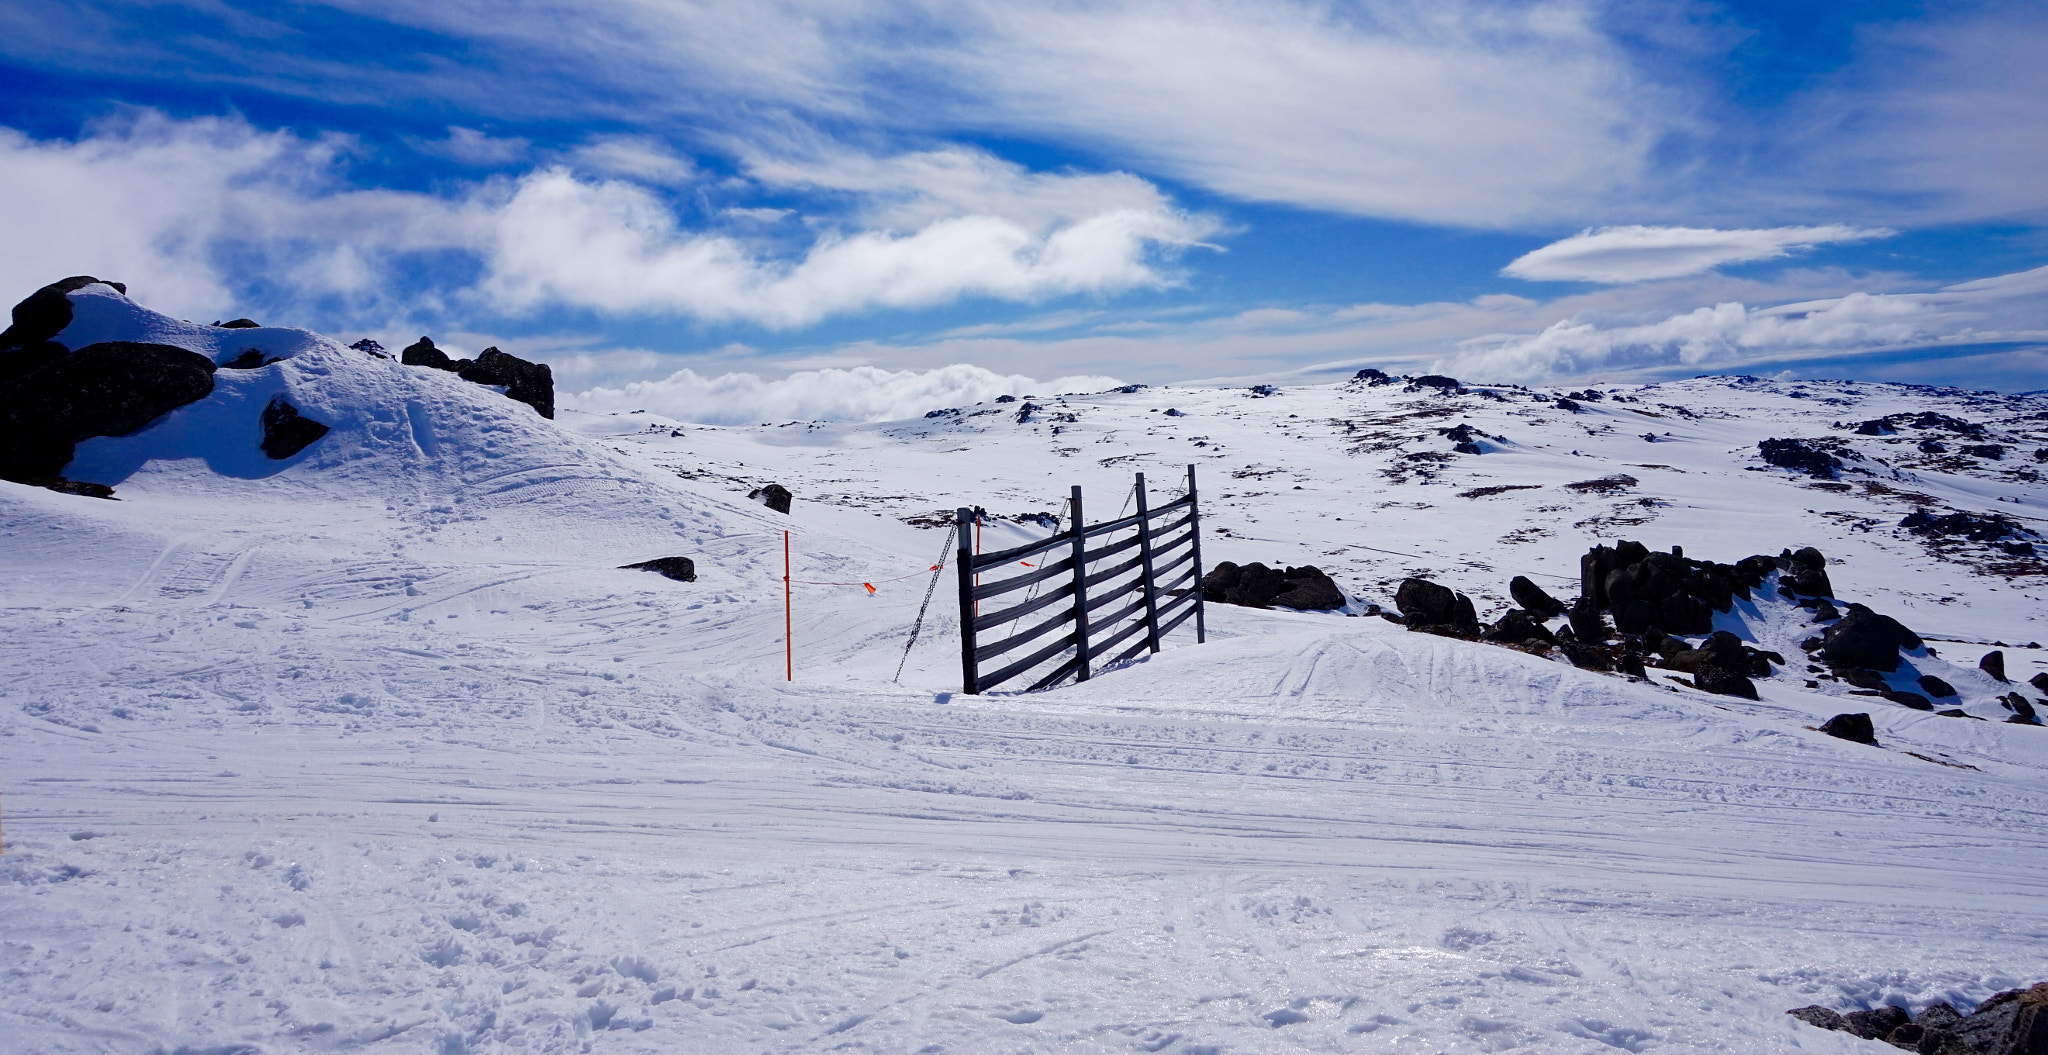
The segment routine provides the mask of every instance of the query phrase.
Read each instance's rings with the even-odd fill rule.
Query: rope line
[[[899,664],[891,683],[900,683],[901,675],[921,630],[928,609],[942,575],[942,570],[951,551],[958,529],[957,523],[950,529],[942,547],[940,561],[931,568],[933,575],[909,635],[903,656],[899,660]]]

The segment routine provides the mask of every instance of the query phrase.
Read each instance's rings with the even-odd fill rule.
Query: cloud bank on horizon
[[[1731,1],[1655,11],[1601,0],[1309,3],[823,3],[616,5],[550,0],[517,6],[334,0],[285,13],[245,0],[84,9],[65,0],[23,0],[0,13],[0,223],[25,250],[0,257],[0,288],[25,292],[66,273],[116,274],[152,305],[196,317],[256,313],[333,332],[453,332],[518,349],[570,348],[591,406],[638,394],[651,410],[726,402],[737,419],[871,417],[1040,377],[1146,380],[1314,373],[1351,364],[1457,368],[1505,381],[1641,378],[1758,367],[2041,389],[2048,329],[2039,306],[2048,251],[2048,117],[2035,102],[2048,94],[2048,12],[2019,3],[1797,12]]]

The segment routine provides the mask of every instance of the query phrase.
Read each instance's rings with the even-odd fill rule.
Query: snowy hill
[[[2005,723],[1998,698],[2042,669],[2042,564],[2026,552],[2048,493],[2038,476],[2048,400],[1885,386],[1714,378],[1585,394],[1368,382],[1275,390],[1156,388],[955,408],[909,422],[711,428],[642,414],[541,416],[456,374],[375,357],[306,331],[182,324],[88,285],[56,343],[160,342],[225,365],[212,392],[131,435],[83,440],[65,476],[114,487],[116,501],[0,483],[4,856],[0,856],[0,1049],[12,1051],[1498,1051],[1878,1051],[1786,1017],[1792,1006],[1963,1005],[2048,977],[2048,730]],[[1192,461],[1205,498],[1204,560],[1318,565],[1366,611],[1414,574],[1466,591],[1491,617],[1518,573],[1569,600],[1587,546],[1624,537],[1720,561],[1811,545],[1825,553],[1836,595],[1900,618],[1937,648],[1910,663],[1953,683],[1970,721],[1907,709],[1803,673],[1810,614],[1767,594],[1718,618],[1794,658],[1749,700],[1577,669],[1555,657],[1416,633],[1373,616],[1210,607],[1211,639],[1054,692],[961,697],[945,588],[899,685],[890,682],[941,543],[934,516],[966,503],[1012,520],[984,544],[1031,536],[1077,482],[1095,519],[1114,515],[1137,470],[1164,496]],[[330,431],[287,459],[261,453],[261,413],[278,396]],[[782,531],[795,551],[797,679],[782,681]],[[1819,440],[1825,479],[1764,464],[1759,441]],[[1928,536],[1898,525],[1918,509],[2019,528]],[[1843,710],[1872,714],[1878,748],[1822,736],[1812,727]],[[687,584],[618,566],[670,554],[696,561]],[[771,480],[797,495],[788,517],[745,498]],[[1998,640],[2012,686],[1974,666]]]

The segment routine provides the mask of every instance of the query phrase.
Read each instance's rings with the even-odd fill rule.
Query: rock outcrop
[[[1893,618],[1879,614],[1861,604],[1849,603],[1847,615],[1822,635],[1822,643],[1815,654],[1834,667],[1889,672],[1898,670],[1901,650],[1921,649],[1923,643],[1919,636]]]
[[[1821,725],[1819,730],[1828,735],[1854,742],[1877,746],[1877,742],[1874,736],[1874,725],[1868,713],[1837,714]]]
[[[1465,595],[1425,579],[1411,577],[1403,581],[1397,591],[1395,602],[1408,629],[1467,639],[1478,639],[1481,631],[1473,604]]]
[[[793,496],[787,489],[778,483],[770,483],[762,487],[751,490],[747,497],[779,513],[790,514]]]
[[[1924,1055],[2048,1055],[2048,982],[2025,989],[2006,990],[1991,996],[1966,1017],[1947,1003],[1937,1003],[1915,1016],[1901,1006],[1887,1006],[1843,1014],[1817,1005],[1790,1010],[1788,1014],[1818,1028],[1842,1032]]]
[[[554,394],[551,368],[545,364],[533,363],[491,347],[484,350],[474,362],[461,367],[457,372],[465,381],[492,386],[503,386],[507,397],[531,406],[544,418],[553,419],[555,415]]]
[[[267,456],[276,460],[289,459],[329,433],[329,426],[301,415],[300,411],[282,396],[275,396],[266,406],[261,416],[263,435],[261,446]]]
[[[59,356],[40,368],[0,386],[0,479],[41,483],[57,477],[74,456],[76,443],[95,436],[122,436],[138,431],[168,412],[213,392],[215,365],[207,357],[168,345],[127,342],[102,342]]]
[[[490,346],[475,359],[453,359],[437,347],[429,337],[423,336],[400,353],[403,365],[432,368],[453,372],[466,381],[488,386],[501,387],[507,397],[531,406],[544,418],[553,419],[555,415],[554,392],[551,369],[547,364],[532,363]]]
[[[655,572],[675,581],[693,582],[697,579],[692,558],[677,556],[670,556],[621,566],[621,569],[645,570]]]
[[[1313,566],[1292,567],[1276,570],[1258,562],[1241,565],[1226,561],[1218,564],[1203,576],[1201,585],[1204,601],[1260,608],[1282,607],[1303,610],[1331,610],[1343,607],[1347,600],[1341,589],[1321,570]]]

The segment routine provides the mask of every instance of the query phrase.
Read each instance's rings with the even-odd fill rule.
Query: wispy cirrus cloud
[[[1697,275],[1727,265],[1780,259],[1822,244],[1864,241],[1894,235],[1894,230],[1839,225],[1726,230],[1632,225],[1588,230],[1530,252],[1509,263],[1501,274],[1532,281],[1571,281],[1620,284]]]

